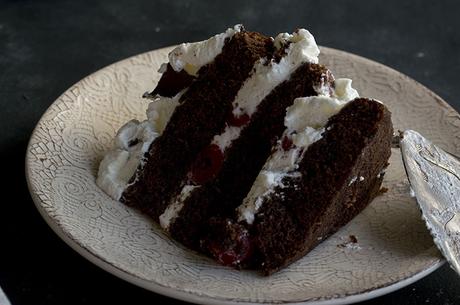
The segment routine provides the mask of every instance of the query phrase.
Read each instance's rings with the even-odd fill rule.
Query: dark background
[[[102,303],[151,304],[155,301],[182,303],[155,294],[125,282],[99,269],[74,252],[51,231],[36,210],[29,195],[24,176],[24,158],[28,139],[35,125],[48,106],[66,89],[85,76],[111,63],[135,54],[185,41],[192,41],[204,39],[237,23],[244,23],[247,29],[259,31],[271,35],[301,27],[308,28],[315,36],[319,44],[348,51],[373,59],[405,73],[430,88],[459,110],[460,40],[460,1],[268,1],[263,2],[235,1],[151,1],[8,1],[0,0],[0,149],[3,173],[1,183],[3,196],[0,212],[0,283],[14,305],[25,304],[91,304]],[[362,304],[460,304],[460,280],[449,267],[445,266],[416,283],[393,293]]]

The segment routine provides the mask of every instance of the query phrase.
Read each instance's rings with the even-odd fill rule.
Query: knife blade
[[[400,147],[403,161],[410,184],[422,213],[422,218],[424,219],[436,245],[454,270],[460,275],[460,161],[451,155],[435,145],[417,132],[412,130],[407,130],[402,133],[400,141]]]

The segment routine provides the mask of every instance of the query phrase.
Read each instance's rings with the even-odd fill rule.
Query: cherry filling
[[[231,111],[227,119],[227,123],[231,126],[233,126],[240,127],[245,125],[249,122],[250,118],[250,116],[249,115],[245,113],[239,116],[234,116],[236,115],[232,112]]]
[[[288,151],[289,150],[294,146],[293,142],[289,137],[285,136],[284,136],[281,143],[281,146],[284,151]]]
[[[195,161],[192,165],[190,172],[188,173],[188,177],[191,182],[198,185],[201,185],[213,179],[221,169],[223,163],[224,157],[223,153],[220,149],[216,144],[211,144],[202,150]],[[231,126],[240,127],[246,125],[249,121],[251,117],[247,114],[243,114],[239,116],[235,116],[231,111],[227,119],[227,124]]]
[[[238,230],[238,233],[234,232],[233,231],[231,243],[226,243],[214,241],[209,244],[208,249],[212,256],[220,263],[226,266],[230,266],[237,267],[250,258],[253,252],[253,247],[247,230]]]
[[[219,147],[215,144],[211,144],[203,149],[200,153],[195,161],[192,165],[188,177],[194,184],[201,185],[213,179],[217,174],[221,168],[223,161],[224,157],[222,152]]]
[[[193,164],[192,164],[190,172],[188,173],[188,177],[191,182],[197,185],[201,185],[213,179],[221,169],[224,159],[223,153],[219,147],[215,144],[211,144],[202,150]],[[239,116],[235,116],[232,110],[227,118],[227,125],[232,126],[240,127],[245,125],[250,121],[250,116],[245,113]]]

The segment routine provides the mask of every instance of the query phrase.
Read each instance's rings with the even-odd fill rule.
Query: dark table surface
[[[185,41],[202,40],[236,23],[243,23],[247,28],[271,35],[301,27],[307,28],[316,36],[318,44],[352,52],[380,62],[409,75],[437,93],[459,111],[460,107],[458,78],[460,74],[460,1],[276,1],[254,2],[235,0],[220,3],[216,1],[180,1],[164,0],[120,1],[30,0],[12,1],[0,0],[0,151],[4,170],[2,176],[3,197],[0,215],[0,283],[14,305],[27,304],[93,304],[100,303],[151,304],[155,301],[170,303],[183,303],[150,292],[123,281],[105,272],[81,257],[58,238],[39,215],[29,195],[24,176],[24,158],[28,139],[35,125],[48,106],[65,90],[86,75],[111,63],[135,54]],[[398,291],[361,304],[460,304],[460,278],[445,264],[440,269],[416,283]]]

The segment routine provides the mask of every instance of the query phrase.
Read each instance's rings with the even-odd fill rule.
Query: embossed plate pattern
[[[117,130],[123,123],[132,118],[144,119],[147,102],[140,97],[144,92],[153,88],[160,75],[155,72],[166,59],[169,47],[132,57],[109,66],[85,78],[70,88],[51,105],[37,125],[29,144],[26,160],[26,169],[30,191],[38,209],[53,229],[72,247],[94,263],[122,278],[153,291],[185,300],[206,303],[279,303],[340,304],[358,301],[383,294],[413,282],[439,267],[443,262],[422,220],[414,199],[409,196],[409,189],[399,151],[394,149],[384,183],[389,191],[374,200],[371,205],[350,223],[302,259],[285,269],[269,277],[263,277],[254,272],[231,270],[188,250],[168,238],[151,220],[132,209],[112,200],[95,185],[95,177],[98,165]],[[460,152],[460,116],[439,97],[418,83],[387,67],[355,55],[328,48],[322,48],[321,62],[329,67],[336,77],[350,77],[362,96],[374,97],[385,102],[392,112],[395,129],[415,129],[449,152]],[[337,247],[347,241],[351,233],[358,238],[358,247]]]

